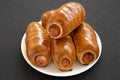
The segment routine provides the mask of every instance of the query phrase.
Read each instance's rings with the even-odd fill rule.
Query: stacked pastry
[[[81,4],[74,2],[70,2],[63,5],[57,9],[48,11],[44,13],[41,17],[42,24],[41,22],[41,24],[37,22],[33,22],[28,25],[26,32],[26,50],[28,57],[31,62],[32,63],[37,66],[43,67],[47,66],[50,62],[50,61],[52,57],[53,61],[58,68],[63,71],[67,71],[72,70],[77,56],[77,60],[81,63],[79,64],[87,65],[96,60],[99,54],[99,48],[97,42],[96,35],[93,28],[87,23],[85,22],[84,21],[86,17],[86,12],[84,8]]]

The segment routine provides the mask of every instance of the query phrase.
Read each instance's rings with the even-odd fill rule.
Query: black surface
[[[120,0],[0,0],[0,80],[62,80],[60,79],[69,80],[119,80],[120,78],[120,51],[120,31],[119,33],[120,27],[120,4]],[[99,60],[92,68],[85,72],[84,73],[69,77],[60,78],[46,75],[39,72],[35,70],[27,64],[23,57],[21,53],[20,44],[21,46],[21,40],[24,33],[27,25],[31,22],[34,21],[38,21],[43,12],[47,11],[48,10],[57,8],[64,3],[68,2],[71,1],[76,1],[82,4],[85,8],[87,12],[87,17],[86,21],[94,27],[94,28],[98,33],[101,38],[103,46],[102,54]]]

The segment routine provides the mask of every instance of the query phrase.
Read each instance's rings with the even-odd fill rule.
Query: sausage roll
[[[43,27],[47,28],[46,27],[47,23],[50,17],[51,17],[55,10],[52,10],[45,12],[41,17]]]
[[[27,55],[31,63],[32,63],[37,66],[43,67],[47,65],[50,61],[51,58],[50,51],[49,36],[46,30],[47,29],[44,29],[42,25],[36,22],[33,22],[29,24],[26,31],[26,49]]]
[[[65,37],[60,39],[55,39],[57,40],[53,39],[51,40],[53,40],[52,43],[53,46],[50,47],[52,47],[51,51],[52,49],[52,57],[55,64],[59,69],[63,71],[67,71],[72,70],[74,63],[76,59],[75,47],[74,46],[71,36],[70,37],[69,35]]]
[[[64,37],[74,30],[74,29],[78,27],[85,18],[86,17],[86,13],[85,10],[81,4],[74,2],[71,2],[67,3],[61,6],[60,8],[56,9],[50,18],[48,18],[47,25],[46,24],[48,33],[50,36],[50,37],[56,39]]]
[[[96,60],[99,54],[99,48],[97,42],[96,35],[93,28],[87,23],[85,22],[83,22],[78,28],[74,30],[74,40],[76,48],[77,54],[77,58],[80,62],[82,64],[89,64],[95,60]]]

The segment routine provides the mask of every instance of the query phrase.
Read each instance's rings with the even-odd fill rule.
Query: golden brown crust
[[[76,53],[75,53],[75,48],[71,36],[67,36],[61,39],[54,40],[52,39],[52,44],[53,45],[51,50],[52,50],[52,57],[55,64],[60,70],[62,70],[62,71],[68,71],[68,70],[72,70],[74,63],[76,59]],[[63,67],[63,65],[62,64],[61,61],[62,61],[62,59],[67,58],[70,62],[64,62],[67,63],[66,65],[68,65],[68,63],[69,63],[69,66],[66,67]],[[63,64],[64,64],[64,63]]]
[[[39,55],[44,55],[47,60],[46,65],[45,63],[45,67],[50,61],[50,52],[49,37],[47,31],[44,29],[42,25],[36,22],[33,22],[29,24],[26,31],[26,49],[27,55],[29,59],[34,65],[38,66],[35,62],[35,57]]]
[[[51,10],[49,11],[48,11],[44,13],[43,14],[41,17],[43,27],[46,28],[47,23],[50,17],[51,17],[55,10]]]
[[[55,10],[54,14],[48,19],[47,26],[47,30],[51,38],[55,38],[56,39],[64,37],[74,30],[74,29],[78,27],[78,24],[79,26],[84,19],[85,19],[86,15],[85,8],[84,10],[83,6],[78,3],[74,2],[71,2],[67,3],[63,5],[59,8]],[[58,36],[54,36],[50,34],[49,29],[52,25],[58,25],[58,26],[60,30],[60,34]]]
[[[93,61],[96,60],[99,54],[99,48],[97,42],[96,35],[93,28],[88,24],[85,22],[83,22],[74,32],[74,40],[76,48],[77,53],[77,57],[79,61],[83,64],[88,64],[90,63],[85,63],[83,60],[83,56],[85,53],[89,53],[93,54],[94,58]],[[91,57],[93,56],[89,57],[87,58],[93,58]],[[87,60],[86,62],[88,62]]]

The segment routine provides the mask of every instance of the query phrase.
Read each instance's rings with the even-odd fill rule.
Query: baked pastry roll
[[[26,49],[27,55],[31,63],[32,63],[37,66],[41,66],[42,67],[48,65],[50,61],[51,57],[50,51],[49,36],[46,30],[47,29],[44,29],[42,25],[37,22],[31,22],[28,26],[26,32],[26,41],[25,39],[26,43]]]
[[[48,35],[49,33],[50,37],[55,39],[62,38],[66,36],[81,24],[82,20],[83,22],[86,16],[86,14],[85,10],[81,4],[74,2],[70,2],[68,3],[67,3],[63,5],[59,8],[55,10],[53,14],[48,18],[47,24],[46,28],[47,26]]]
[[[74,46],[71,36],[67,35],[69,36],[63,37],[65,38],[58,39],[54,40],[56,39],[50,39],[53,40],[52,43],[53,46],[51,46],[52,48],[51,47],[52,53],[52,57],[55,64],[59,69],[63,71],[67,71],[72,70],[74,63],[76,59],[75,47]]]
[[[88,23],[84,22],[78,27],[78,28],[74,30],[74,40],[76,48],[77,54],[77,58],[80,62],[82,64],[89,64],[97,59],[97,58],[99,54],[99,47],[98,47],[96,35],[93,28]]]

